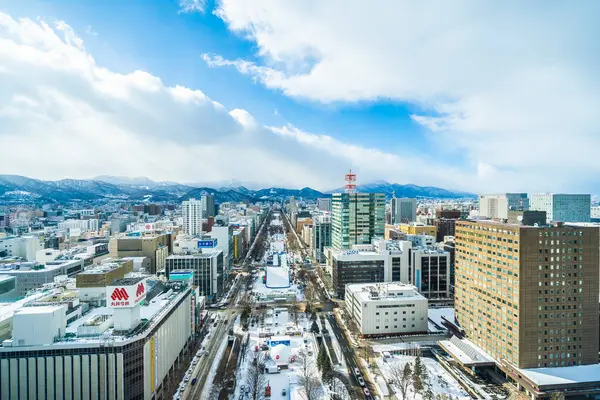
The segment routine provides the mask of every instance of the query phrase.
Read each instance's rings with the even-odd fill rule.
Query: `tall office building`
[[[528,368],[559,367],[598,364],[598,342],[599,328],[598,304],[599,288],[599,230],[592,227],[568,227],[558,223],[554,226],[528,226],[487,221],[457,221],[455,232],[456,249],[455,268],[455,316],[470,340],[496,360],[502,370],[516,380],[526,375]],[[542,385],[533,379],[529,385]]]
[[[202,218],[203,202],[192,198],[182,202],[183,227],[186,234],[192,235],[196,235],[202,233]]]
[[[321,263],[325,262],[324,247],[330,247],[332,239],[331,236],[331,218],[327,215],[319,215],[314,218],[312,228],[313,231],[311,237],[312,240],[311,247],[314,259]]]
[[[215,206],[214,195],[212,194],[206,194],[201,197],[201,200],[202,218],[207,218],[216,216],[215,215]]]
[[[543,193],[539,194],[531,194],[530,199],[530,210],[545,211],[548,222],[589,222],[591,210],[591,196],[588,194],[564,194]]]
[[[508,219],[508,209],[517,209],[528,210],[530,207],[530,202],[526,193],[505,193],[501,194],[488,194],[479,196],[479,215],[494,219]]]
[[[318,198],[317,201],[317,207],[320,209],[318,210],[330,212],[331,210],[331,198]]]
[[[416,221],[416,214],[417,206],[416,199],[412,198],[399,198],[393,197],[391,200],[391,220],[392,224],[408,223]]]
[[[331,215],[332,227],[332,247],[336,249],[350,249],[352,245],[359,244],[370,244],[373,238],[384,238],[385,222],[385,195],[373,193],[334,193],[332,196],[332,211]]]

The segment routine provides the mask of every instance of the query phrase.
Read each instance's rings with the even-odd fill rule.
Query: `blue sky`
[[[308,2],[219,0],[202,3],[203,9],[184,13],[179,1],[40,1],[0,2],[0,9],[16,24],[24,17],[36,24],[64,22],[83,43],[78,52],[94,58],[91,68],[110,71],[115,83],[132,78],[133,71],[144,71],[144,84],[160,78],[162,92],[177,86],[196,91],[225,107],[196,113],[178,108],[155,123],[156,132],[142,121],[125,120],[130,116],[155,118],[160,108],[146,90],[128,93],[129,116],[106,113],[97,105],[99,84],[107,107],[117,107],[109,98],[119,93],[106,93],[103,75],[82,83],[80,74],[64,70],[52,82],[56,93],[64,89],[70,99],[107,124],[102,136],[132,143],[138,160],[151,153],[153,160],[129,165],[122,162],[93,164],[75,171],[50,157],[51,168],[24,167],[17,158],[3,171],[51,179],[70,173],[82,178],[100,174],[145,175],[155,179],[208,182],[235,178],[267,184],[308,185],[324,189],[338,186],[345,169],[354,168],[365,181],[378,179],[475,191],[585,190],[596,180],[588,175],[572,179],[574,171],[597,167],[586,149],[574,164],[558,169],[544,157],[527,151],[536,143],[545,143],[541,152],[561,152],[570,144],[561,134],[568,127],[572,136],[595,142],[596,117],[592,111],[599,98],[592,92],[599,84],[593,72],[598,60],[585,55],[597,47],[588,37],[597,30],[588,14],[599,7],[587,1],[577,11],[560,2],[544,9],[540,3],[475,6],[473,2],[461,1],[450,7],[441,3],[420,6],[410,2],[377,1],[367,10],[358,1]],[[102,140],[63,118],[54,125],[78,148],[89,149],[89,140]],[[140,148],[145,135],[164,142],[177,156],[179,164],[168,167],[157,162],[156,147]],[[24,97],[32,104],[48,98],[38,90],[15,84],[12,99]],[[514,32],[499,36],[497,28],[505,26],[498,15],[512,16]],[[20,129],[31,129],[31,120],[17,119],[13,113],[9,122]],[[0,131],[0,140],[11,146],[21,142]],[[25,54],[24,40],[4,32]],[[173,141],[168,126],[177,126],[179,142]],[[42,85],[46,70],[35,69],[34,74]],[[84,85],[91,91],[71,92],[74,85]],[[63,54],[66,46],[43,50]],[[568,105],[549,97],[572,98]],[[150,105],[140,116],[138,103]],[[59,38],[65,30],[53,28]],[[224,138],[218,144],[211,135]]]

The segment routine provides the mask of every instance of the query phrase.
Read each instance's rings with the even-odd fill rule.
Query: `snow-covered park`
[[[445,397],[447,399],[451,398],[457,400],[466,400],[471,398],[462,388],[458,382],[435,360],[430,358],[422,357],[420,359],[426,371],[427,378],[423,383],[423,390],[419,393],[415,393],[414,379],[410,379],[407,388],[405,399],[423,400],[427,399],[426,393],[428,388],[434,396],[433,399],[441,398]],[[414,370],[416,356],[394,355],[388,358],[378,358],[376,361],[377,365],[388,383],[393,382],[391,385],[396,393],[399,400],[403,400],[401,394],[400,386],[401,371],[403,371],[407,363],[410,363],[411,370]]]

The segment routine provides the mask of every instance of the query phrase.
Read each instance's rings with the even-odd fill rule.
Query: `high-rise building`
[[[412,198],[399,198],[393,197],[391,200],[391,219],[392,224],[408,223],[416,221],[416,214],[417,206],[416,199]]]
[[[385,195],[374,193],[334,193],[332,196],[332,211],[331,215],[332,227],[332,247],[336,249],[349,249],[352,245],[359,244],[370,244],[374,238],[384,238],[385,224],[384,216],[385,210]]]
[[[315,216],[313,223],[311,239],[312,239],[311,247],[314,259],[321,263],[325,262],[324,247],[330,247],[332,242],[331,231],[332,229],[330,216],[325,215]]]
[[[530,202],[526,193],[505,193],[501,194],[488,194],[479,196],[479,215],[493,219],[508,219],[508,209],[515,209],[528,210],[530,207]]]
[[[531,194],[530,199],[530,210],[545,211],[548,222],[589,222],[591,210],[591,196],[588,194],[566,194],[543,193],[539,194]]]
[[[593,227],[568,227],[561,224],[538,226],[528,226],[487,221],[457,221],[455,233],[456,252],[455,265],[455,311],[456,319],[470,340],[496,360],[505,372],[516,379],[526,375],[523,369],[598,364],[599,334],[598,299],[599,295],[599,230]]]
[[[186,255],[172,255],[167,257],[165,271],[168,279],[172,271],[181,270],[193,271],[194,275],[194,284],[198,289],[200,295],[205,296],[210,300],[221,294],[223,290],[224,274],[224,267],[223,250],[214,250],[205,251]]]
[[[202,201],[191,198],[191,199],[182,202],[182,206],[183,226],[185,233],[191,235],[196,235],[202,233],[202,225],[203,203]]]
[[[324,211],[330,212],[331,210],[331,198],[318,198],[317,201],[317,206],[319,210]]]
[[[207,218],[216,216],[215,215],[215,204],[214,195],[212,194],[206,194],[201,197],[202,218]]]

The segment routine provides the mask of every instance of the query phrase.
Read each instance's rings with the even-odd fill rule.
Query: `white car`
[[[359,369],[358,368],[354,368],[354,374],[357,376],[361,376],[361,373]]]
[[[365,382],[363,378],[360,376],[356,378],[358,379],[357,380],[360,386],[363,387],[365,386]]]
[[[195,358],[192,362],[192,365],[196,365],[198,362],[197,358],[196,360]]]

